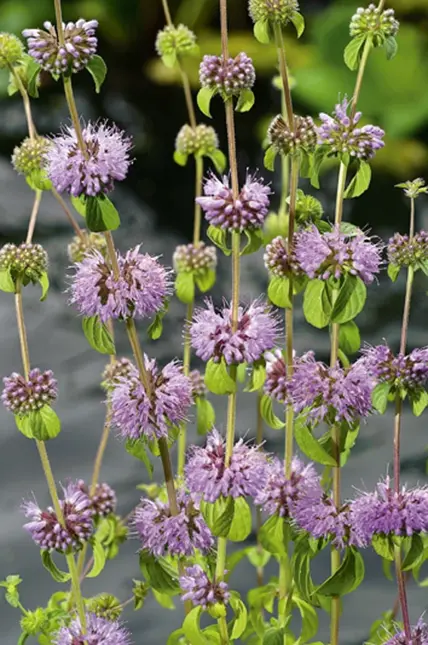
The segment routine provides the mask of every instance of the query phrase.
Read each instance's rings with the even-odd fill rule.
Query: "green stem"
[[[88,156],[87,148],[83,137],[83,133],[73,91],[71,76],[63,75],[63,82],[65,95],[70,115],[75,131],[78,144],[81,151],[86,159]]]
[[[409,615],[405,579],[402,569],[401,547],[395,544],[394,550],[396,574],[399,593],[400,603],[403,621],[403,625],[406,639],[405,640],[406,643],[412,643],[412,638],[410,620]]]
[[[294,119],[291,92],[288,76],[286,55],[283,37],[281,27],[279,24],[275,24],[274,30],[275,42],[277,48],[279,64],[279,69],[283,87],[283,93],[286,110],[285,116],[291,131],[294,129]]]
[[[200,155],[195,158],[195,198],[194,215],[193,238],[193,244],[198,244],[200,240],[201,236],[201,207],[196,201],[197,198],[201,196],[202,192],[203,176],[204,167],[203,163],[203,159]]]
[[[8,65],[9,69],[12,74],[23,101],[24,108],[29,134],[30,139],[34,139],[37,135],[37,134],[32,115],[30,100],[28,93],[18,73],[13,65]]]
[[[54,0],[54,4],[56,20],[58,39],[60,45],[64,46],[65,41],[64,36],[63,22],[62,11],[61,0]]]
[[[85,633],[86,629],[86,618],[85,607],[83,599],[80,588],[80,581],[76,564],[75,559],[73,554],[67,554],[66,558],[71,577],[71,583],[73,596],[75,601],[77,610],[82,628],[82,632]]]
[[[162,0],[162,4],[165,16],[166,21],[168,26],[172,27],[173,25],[172,19],[167,0]]]
[[[357,74],[357,77],[352,100],[351,113],[350,117],[351,121],[355,115],[356,109],[360,94],[364,75],[368,59],[372,46],[372,36],[369,36],[366,41],[363,50]]]
[[[229,643],[229,637],[226,617],[220,617],[219,619],[218,617],[218,622],[220,637],[220,641],[221,645],[228,645]]]
[[[70,209],[68,207],[66,203],[60,194],[52,187],[51,191],[53,195],[60,205],[64,212],[69,222],[77,236],[83,241],[85,240],[85,231],[80,228]]]
[[[28,245],[32,242],[35,226],[40,207],[43,191],[38,188],[35,192],[35,196],[32,210],[27,231],[26,242]]]

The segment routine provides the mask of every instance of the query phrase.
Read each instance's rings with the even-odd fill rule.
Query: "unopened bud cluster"
[[[46,272],[48,265],[48,257],[46,252],[40,244],[23,243],[20,245],[8,244],[4,245],[0,251],[0,270],[9,270],[12,277],[15,281],[19,277],[34,282],[40,279],[41,275]]]
[[[414,180],[410,180],[403,183],[397,184],[396,188],[397,187],[403,188],[406,196],[411,199],[415,199],[421,195],[428,193],[428,186],[423,178],[417,178]]]
[[[254,22],[261,21],[267,21],[278,24],[283,26],[289,23],[295,13],[299,11],[299,4],[298,0],[249,0],[249,14]]]
[[[99,617],[114,621],[118,619],[122,612],[121,601],[112,595],[107,593],[103,593],[91,599],[88,604],[88,610],[93,614]]]
[[[292,129],[281,115],[277,115],[270,124],[268,131],[268,140],[277,152],[286,155],[292,155],[297,153],[302,150],[309,153],[314,151],[317,141],[317,131],[313,119],[309,117],[294,116]]]
[[[374,46],[381,46],[384,42],[386,38],[393,37],[397,34],[399,27],[399,23],[395,18],[394,9],[389,9],[382,11],[374,4],[370,4],[367,8],[358,8],[351,20],[350,27],[350,33],[351,37],[357,37],[361,35],[372,35]]]
[[[239,95],[242,90],[249,89],[255,84],[255,69],[252,60],[244,53],[242,52],[234,58],[230,58],[225,62],[222,56],[205,55],[201,63],[199,74],[202,87],[211,89],[218,92],[227,97]]]
[[[163,30],[159,31],[157,37],[155,45],[158,55],[162,57],[165,56],[169,56],[173,54],[180,55],[190,54],[195,51],[196,45],[196,36],[189,28],[182,24],[176,26],[166,26]]]
[[[197,125],[195,129],[186,124],[180,130],[176,138],[175,147],[178,152],[187,155],[200,155],[202,156],[212,154],[218,147],[219,143],[217,134],[213,127],[203,124]]]
[[[410,266],[417,267],[418,264],[428,260],[428,232],[422,230],[416,234],[411,238],[407,235],[402,235],[397,233],[389,240],[388,247],[388,260],[393,265],[403,267],[408,267]]]
[[[294,256],[293,252],[289,253],[287,239],[281,236],[278,236],[272,240],[272,242],[267,245],[264,257],[265,266],[269,273],[276,277],[286,278],[290,276],[290,274],[298,272],[299,268],[298,264]]]
[[[30,635],[35,636],[40,632],[48,629],[50,624],[49,618],[46,614],[45,610],[41,608],[37,608],[36,610],[32,611],[27,611],[20,621],[20,624],[23,632]]]
[[[32,139],[28,137],[18,146],[15,146],[12,157],[12,163],[14,168],[17,172],[26,176],[27,177],[43,169],[45,162],[45,155],[51,144],[49,140],[44,137],[38,136]]]
[[[96,53],[97,49],[97,39],[95,35],[98,24],[96,20],[86,21],[80,18],[76,23],[70,22],[62,25],[64,39],[64,43],[60,44],[56,28],[50,21],[43,22],[45,30],[39,29],[26,29],[22,32],[28,43],[28,52],[41,66],[45,70],[53,74],[58,74],[70,72],[77,72],[84,68]]]
[[[174,268],[177,273],[183,272],[192,273],[197,276],[205,273],[209,270],[215,269],[217,262],[216,248],[213,246],[208,246],[202,241],[195,244],[180,245],[176,249],[173,256],[173,264]]]
[[[6,408],[16,415],[23,416],[40,409],[45,405],[52,403],[57,397],[57,382],[51,370],[43,372],[38,368],[33,368],[28,375],[28,380],[21,375],[15,372],[3,379],[4,387],[1,397],[2,402]]]
[[[123,358],[117,359],[107,365],[102,374],[102,387],[107,391],[111,391],[120,381],[120,379],[125,378],[129,375],[132,370],[133,366],[130,360],[124,357]]]
[[[192,391],[192,396],[194,399],[206,396],[207,390],[204,380],[203,376],[199,370],[192,370],[189,375],[191,383]]]
[[[306,195],[302,190],[298,190],[296,202],[296,210],[295,214],[297,223],[302,226],[306,224],[315,222],[321,219],[323,215],[323,208],[321,202],[316,198],[311,195]]]
[[[67,250],[69,259],[74,263],[82,261],[87,254],[93,250],[99,251],[104,256],[106,249],[106,240],[104,235],[100,233],[90,232],[82,230],[82,236],[74,236],[70,244],[68,245]]]
[[[94,518],[105,517],[111,514],[115,510],[117,501],[116,495],[113,489],[106,483],[97,483],[93,491],[86,484],[83,480],[78,480],[77,486],[83,493],[89,497]]]
[[[23,44],[19,38],[12,34],[2,32],[0,35],[0,70],[16,64],[21,61],[24,53],[24,48]]]

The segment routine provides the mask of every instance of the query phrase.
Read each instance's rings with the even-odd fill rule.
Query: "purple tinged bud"
[[[18,416],[24,416],[41,409],[44,405],[49,405],[56,400],[58,392],[57,387],[57,382],[51,369],[43,372],[38,368],[34,368],[30,370],[28,380],[18,373],[12,373],[10,376],[3,379],[4,387],[1,397],[4,406],[14,414]]]
[[[393,237],[389,239],[387,250],[389,263],[401,267],[407,267],[412,266],[418,269],[418,265],[425,262],[428,258],[428,232],[421,230],[411,238],[407,235],[402,235],[396,232]]]
[[[409,392],[416,391],[421,388],[426,386],[428,379],[428,347],[414,349],[409,355],[404,355],[400,353],[395,356],[387,344],[373,347],[368,346],[363,349],[363,356],[359,361],[375,381],[381,383],[388,383],[394,388],[398,390],[403,389]]]
[[[243,89],[251,89],[255,82],[255,71],[252,59],[248,57],[245,53],[242,52],[234,58],[229,58],[225,65],[223,56],[205,55],[200,65],[199,75],[201,86],[220,93],[226,97],[237,96]]]
[[[121,622],[97,616],[92,613],[86,613],[86,629],[83,631],[79,618],[74,618],[69,625],[61,628],[53,638],[53,645],[80,645],[84,643],[88,643],[88,645],[132,645],[131,636],[130,632],[124,628]]]
[[[185,573],[180,578],[180,586],[184,593],[182,596],[182,601],[191,601],[194,606],[201,606],[205,610],[214,604],[218,603],[226,605],[230,598],[230,594],[227,583],[223,581],[210,580],[200,565],[194,565],[185,569]]]
[[[207,271],[214,270],[217,264],[217,252],[216,247],[207,245],[201,241],[195,244],[191,243],[184,245],[177,246],[173,256],[173,265],[176,272],[178,273],[182,272],[191,273],[196,276],[203,276]]]
[[[94,518],[98,518],[105,517],[113,513],[116,507],[117,500],[115,492],[107,483],[96,483],[93,493],[91,493],[92,487],[87,486],[83,480],[79,480],[76,485],[80,491],[89,497]]]
[[[408,639],[404,631],[400,631],[382,644],[385,645],[428,645],[428,625],[425,624],[421,618],[418,622],[417,625],[411,628],[411,640]]]

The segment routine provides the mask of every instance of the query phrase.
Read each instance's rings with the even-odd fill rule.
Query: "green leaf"
[[[289,535],[289,527],[287,521],[282,517],[276,514],[269,517],[259,530],[259,540],[261,544],[266,551],[275,555],[284,555],[286,552],[286,546]]]
[[[86,197],[86,223],[89,230],[93,232],[100,232],[116,230],[120,225],[120,218],[117,210],[111,201],[106,196],[102,195],[102,196],[93,197],[89,196]]]
[[[41,557],[43,566],[49,571],[52,577],[56,582],[63,583],[67,582],[71,579],[71,575],[67,572],[64,572],[59,569],[53,561],[50,552],[46,550],[41,550]]]
[[[366,34],[361,34],[350,41],[346,47],[344,53],[344,59],[345,63],[350,70],[356,70],[359,64],[361,56],[362,49],[364,45],[366,38]]]
[[[327,283],[317,279],[315,280],[310,280],[307,285],[305,290],[303,302],[303,310],[305,318],[310,324],[317,328],[321,329],[328,325],[330,321],[331,311],[331,302]]]
[[[418,565],[421,561],[423,557],[424,549],[424,544],[422,539],[420,535],[415,532],[410,539],[410,547],[402,563],[402,570],[405,571],[411,570]]]
[[[102,545],[95,537],[90,540],[91,547],[92,546],[94,562],[92,567],[85,577],[90,578],[95,578],[101,573],[104,568],[106,561],[106,555],[104,549]]]
[[[318,617],[315,608],[308,602],[301,598],[297,595],[293,593],[293,602],[297,607],[301,615],[302,627],[301,633],[298,642],[301,643],[305,643],[316,635],[318,630]]]
[[[398,45],[396,40],[395,37],[391,36],[385,39],[384,48],[385,48],[387,60],[391,60],[392,59],[396,56],[398,49]]]
[[[285,426],[285,422],[281,421],[273,412],[273,402],[271,398],[266,395],[262,395],[260,402],[260,412],[263,419],[271,428],[279,430]]]
[[[291,308],[290,291],[290,283],[288,278],[284,278],[277,276],[273,276],[270,280],[268,288],[268,296],[271,302],[276,306],[282,308]]]
[[[428,405],[428,395],[427,391],[423,389],[420,389],[416,391],[409,393],[409,398],[411,405],[413,414],[418,417],[423,413],[425,409]]]
[[[196,417],[197,431],[199,435],[204,435],[211,430],[215,422],[215,412],[213,407],[210,401],[203,397],[198,397],[196,400]]]
[[[207,269],[203,274],[199,275],[195,275],[195,282],[198,288],[202,293],[206,293],[207,291],[211,290],[215,283],[216,279],[216,273],[214,269]]]
[[[174,153],[173,158],[175,162],[176,163],[182,167],[186,166],[188,159],[188,155],[184,153],[177,150]]]
[[[125,443],[125,448],[128,453],[143,462],[151,479],[152,479],[153,475],[153,466],[147,453],[146,446],[143,439],[127,439]]]
[[[248,619],[248,615],[247,610],[245,605],[236,593],[231,593],[230,604],[235,614],[234,619],[232,624],[232,628],[230,636],[231,640],[238,639],[242,636],[247,626]]]
[[[210,104],[212,99],[216,92],[217,91],[209,88],[201,88],[197,95],[197,103],[199,108],[204,115],[210,118],[212,118],[210,110]]]
[[[355,175],[349,184],[344,194],[344,198],[354,198],[359,196],[365,192],[369,188],[372,173],[370,165],[365,161],[359,161],[359,166]]]
[[[175,606],[174,602],[170,596],[166,594],[161,593],[154,589],[152,589],[153,595],[160,606],[161,606],[166,609],[174,610]]]
[[[231,254],[231,249],[227,247],[226,241],[227,239],[227,235],[225,230],[215,226],[211,225],[207,228],[207,235],[210,240],[219,248],[223,251],[223,253],[227,256]]]
[[[195,287],[193,274],[189,272],[181,272],[176,275],[175,281],[175,289],[178,299],[182,302],[186,304],[192,303],[194,301],[195,293]]]
[[[59,418],[55,411],[48,405],[45,405],[40,409],[25,416],[29,417],[29,423],[31,427],[31,432],[33,437],[41,441],[45,441],[56,438],[61,430],[61,423]]]
[[[255,22],[253,30],[255,38],[262,44],[269,44],[270,42],[269,24],[268,21],[259,20]]]
[[[75,197],[72,196],[70,199],[72,204],[74,208],[82,217],[86,217],[86,200],[85,196]]]
[[[305,423],[303,419],[299,419],[295,426],[295,435],[296,441],[303,453],[311,459],[321,464],[329,466],[336,466],[336,460],[327,452],[323,448]]]
[[[372,405],[380,414],[384,414],[386,410],[388,401],[388,396],[390,392],[391,386],[389,383],[380,383],[372,390]]]
[[[263,244],[264,238],[263,231],[259,229],[253,230],[245,230],[244,233],[248,241],[242,249],[240,253],[241,256],[251,254],[259,250]]]
[[[172,51],[171,53],[165,54],[161,57],[164,64],[167,68],[173,68],[177,62],[177,58],[176,51]]]
[[[201,630],[200,625],[200,618],[202,611],[202,607],[198,606],[193,608],[187,615],[184,620],[182,627],[185,636],[189,643],[193,645],[208,645],[208,641],[204,636]]]
[[[45,169],[39,169],[27,175],[26,180],[31,189],[35,191],[40,190],[44,191],[48,191],[52,190],[52,183],[47,176]]]
[[[251,532],[252,526],[252,517],[250,508],[244,497],[239,497],[234,499],[234,512],[232,522],[227,536],[230,541],[237,542],[241,542],[245,540]]]
[[[292,14],[290,19],[293,24],[295,28],[297,33],[297,37],[300,38],[303,33],[305,29],[305,21],[303,15],[296,11]]]
[[[266,150],[265,152],[264,159],[264,164],[265,168],[271,171],[274,171],[275,160],[277,155],[278,154],[276,150],[273,146],[269,146]]]
[[[265,382],[266,374],[266,370],[263,362],[255,362],[251,368],[251,374],[250,381],[244,392],[252,392],[260,390],[263,386]]]
[[[225,154],[219,149],[217,149],[205,155],[206,156],[211,159],[217,172],[222,175],[226,167],[227,160]]]
[[[236,391],[236,383],[229,375],[226,364],[223,358],[217,363],[210,359],[207,364],[206,367],[204,380],[208,390],[215,394],[219,395],[230,394]]]
[[[100,93],[101,87],[106,77],[107,73],[107,67],[105,61],[98,55],[94,55],[89,61],[86,66],[86,68],[91,75],[94,81],[96,93]]]
[[[21,416],[15,415],[15,422],[18,429],[24,436],[30,439],[35,439],[32,432],[31,419],[29,415]]]
[[[327,146],[318,146],[312,158],[311,168],[310,181],[312,186],[318,189],[320,188],[319,177],[320,170],[323,162],[327,155],[328,151]]]
[[[245,89],[240,92],[237,104],[235,108],[235,111],[242,113],[250,111],[253,106],[255,102],[255,95],[251,89]]]
[[[42,295],[40,299],[40,301],[44,301],[46,298],[48,293],[49,287],[49,280],[47,272],[43,272],[40,276],[38,280],[39,283],[42,289]]]
[[[346,355],[350,355],[355,353],[359,351],[361,345],[361,341],[360,334],[358,327],[354,321],[349,321],[345,323],[340,325],[339,332],[339,347]]]
[[[372,544],[373,548],[379,556],[380,555],[383,559],[390,561],[394,561],[395,557],[394,552],[394,545],[391,537],[379,534],[375,534],[372,539]]]
[[[98,316],[92,316],[82,318],[82,327],[86,338],[91,347],[102,354],[115,355],[115,346],[112,338],[105,324],[101,322]]]
[[[4,269],[0,271],[0,290],[7,293],[15,293],[15,284],[13,280],[9,269]]]
[[[263,637],[262,645],[284,645],[284,629],[281,627],[273,627],[267,629],[264,634]]]
[[[230,497],[226,498],[220,497],[213,503],[202,501],[199,507],[208,526],[216,537],[228,537],[229,532],[233,521],[235,509],[235,500]]]
[[[337,571],[316,589],[316,592],[325,596],[342,596],[355,590],[361,583],[364,577],[364,563],[362,557],[358,551],[352,547],[348,547],[346,553],[345,557]]]
[[[145,578],[153,588],[162,593],[173,595],[179,592],[179,587],[177,574],[174,568],[163,558],[156,558],[147,551],[144,550],[140,552],[140,568]]]
[[[271,554],[269,552],[258,546],[250,547],[246,550],[246,555],[251,564],[256,568],[261,568],[265,567],[271,558]]]
[[[343,324],[348,322],[357,316],[363,310],[367,295],[367,289],[364,283],[359,277],[347,274],[344,279],[337,298],[335,301],[331,315],[331,322]]]
[[[41,70],[41,65],[34,60],[31,56],[26,66],[26,75],[27,91],[29,95],[33,98],[38,98],[39,94],[38,89],[38,83],[39,77]]]
[[[156,340],[160,338],[162,334],[163,330],[163,319],[168,312],[169,302],[165,299],[162,309],[157,313],[153,321],[147,329],[147,334],[152,340]]]

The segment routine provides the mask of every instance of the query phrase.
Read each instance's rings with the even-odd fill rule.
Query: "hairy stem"
[[[29,245],[32,241],[33,237],[37,218],[39,211],[43,191],[38,189],[35,192],[35,196],[32,210],[27,231],[26,242]]]
[[[405,578],[402,568],[401,547],[396,545],[395,545],[394,549],[396,573],[401,610],[402,614],[404,631],[406,639],[405,643],[411,643],[412,641],[411,629],[407,598]]]
[[[290,87],[287,68],[286,54],[285,49],[281,27],[279,24],[275,24],[274,30],[275,38],[275,43],[278,51],[279,69],[283,87],[283,95],[286,109],[285,114],[286,119],[291,130],[294,130],[294,120],[293,107]]]
[[[53,195],[60,205],[64,212],[69,222],[77,236],[83,241],[85,240],[85,232],[79,226],[71,211],[65,201],[59,193],[52,187],[51,191]]]
[[[363,50],[357,74],[357,77],[352,100],[351,111],[351,122],[355,115],[356,109],[360,94],[364,75],[369,55],[372,48],[372,36],[369,36],[366,41]]]
[[[64,33],[62,11],[61,0],[54,0],[54,4],[56,21],[58,38],[59,44],[63,46],[65,41],[64,37]]]
[[[63,75],[63,83],[65,95],[70,115],[75,132],[78,144],[81,151],[85,158],[88,158],[88,153],[85,141],[84,141],[82,129],[73,91],[71,76]]]
[[[30,139],[35,139],[37,133],[32,116],[30,100],[28,93],[21,79],[14,66],[9,65],[9,69],[12,74],[23,101],[24,108],[29,134]]]

